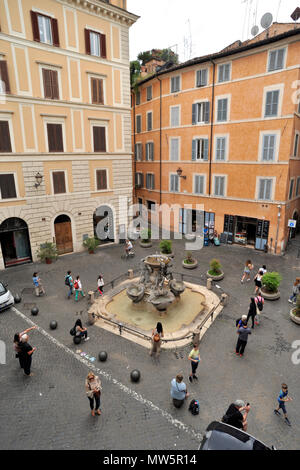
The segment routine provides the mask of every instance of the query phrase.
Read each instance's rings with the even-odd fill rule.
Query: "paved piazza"
[[[296,247],[292,247],[284,257],[271,255],[236,246],[206,247],[194,254],[199,262],[197,270],[187,271],[180,266],[184,253],[184,241],[174,241],[173,246],[175,254],[174,270],[195,276],[194,281],[205,285],[209,260],[215,257],[220,258],[226,276],[219,284],[229,296],[229,302],[200,342],[201,361],[198,371],[199,383],[189,384],[190,363],[187,359],[190,347],[162,350],[159,360],[152,359],[144,347],[95,326],[88,326],[90,341],[79,346],[81,350],[96,358],[96,362],[90,362],[78,354],[69,332],[76,318],[82,318],[84,325],[87,321],[87,299],[81,299],[76,305],[73,299],[67,301],[67,288],[64,284],[64,274],[69,268],[74,275],[80,274],[85,292],[96,288],[96,280],[99,273],[103,274],[106,284],[130,268],[138,267],[139,261],[147,252],[135,243],[136,258],[126,261],[120,259],[123,247],[113,245],[100,248],[95,255],[82,254],[63,256],[50,266],[43,264],[26,265],[3,271],[0,277],[14,293],[22,293],[22,302],[13,309],[0,314],[0,339],[6,343],[7,351],[6,365],[0,365],[1,394],[0,399],[0,449],[81,449],[176,450],[197,449],[203,433],[211,421],[220,419],[231,402],[238,398],[251,403],[251,410],[248,416],[248,432],[270,445],[274,445],[279,449],[298,449],[300,440],[300,366],[292,363],[292,343],[300,338],[300,327],[290,321],[288,298],[294,278],[300,274]],[[236,342],[235,319],[248,312],[250,297],[254,291],[254,283],[239,284],[244,262],[249,257],[257,268],[266,263],[269,271],[277,270],[284,276],[280,287],[281,297],[278,301],[265,303],[261,325],[250,335],[244,358],[236,357],[234,350]],[[33,357],[33,378],[24,377],[14,353],[12,343],[14,333],[28,327],[33,321],[39,329],[30,333],[30,345],[38,347]],[[170,398],[170,380],[181,371],[192,397],[200,401],[200,414],[196,418],[189,413],[187,404],[178,410],[174,408]],[[91,417],[84,386],[85,378],[90,369],[94,369],[102,381],[102,416]],[[295,399],[287,405],[292,427],[287,427],[282,418],[276,417],[273,412],[282,381],[289,384],[289,394]],[[42,298],[34,298],[31,277],[36,269],[39,273],[48,294]],[[141,372],[141,382],[133,384],[130,380],[130,370],[138,368]],[[109,358],[106,362],[98,362],[98,352],[106,350]],[[40,309],[38,316],[32,317],[29,310],[35,303]],[[53,319],[58,320],[58,328],[50,331],[49,322]],[[214,287],[214,291],[219,295],[223,292]],[[153,253],[158,248],[154,242]]]

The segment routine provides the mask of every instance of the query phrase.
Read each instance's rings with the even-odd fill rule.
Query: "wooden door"
[[[71,226],[71,222],[67,222],[57,223],[55,225],[55,233],[56,243],[57,249],[59,254],[69,253],[73,251],[72,232]]]

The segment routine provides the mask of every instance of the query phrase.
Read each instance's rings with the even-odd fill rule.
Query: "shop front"
[[[229,243],[233,243],[255,247],[255,249],[260,250],[264,250],[268,242],[268,239],[270,222],[266,220],[253,218],[242,216],[224,215],[224,233]]]
[[[204,238],[204,244],[205,246],[209,244],[209,240],[213,240],[215,229],[215,213],[211,212],[200,211],[192,209],[180,209],[179,216],[179,233],[186,234],[190,232],[195,233],[199,226],[203,226]]]
[[[17,218],[7,218],[0,226],[0,239],[5,268],[31,262],[32,260],[28,227],[24,220]]]

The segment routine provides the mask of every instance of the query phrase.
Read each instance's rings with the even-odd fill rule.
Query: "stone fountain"
[[[159,311],[165,311],[169,305],[173,303],[185,290],[185,286],[183,282],[173,279],[173,275],[171,269],[172,266],[171,259],[167,256],[159,254],[154,254],[146,257],[141,260],[141,273],[139,281],[130,285],[126,291],[127,295],[134,303],[138,303],[143,300],[150,303]]]

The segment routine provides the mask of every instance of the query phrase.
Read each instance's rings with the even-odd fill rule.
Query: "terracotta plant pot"
[[[295,309],[294,308],[290,310],[290,317],[293,322],[299,325],[300,325],[300,317],[297,316],[293,313]]]
[[[212,281],[219,281],[223,279],[224,277],[224,272],[221,272],[221,274],[216,276],[212,275],[208,272],[206,274],[207,278],[210,278],[214,280]]]
[[[45,258],[46,265],[47,264],[52,264],[52,259],[50,258]]]
[[[264,289],[264,287],[262,287],[261,290],[262,296],[267,300],[276,300],[280,298],[280,292],[279,290],[275,292],[271,292]]]
[[[187,269],[194,269],[196,268],[198,264],[197,260],[193,260],[193,263],[185,263],[183,259],[182,264],[182,266]]]

